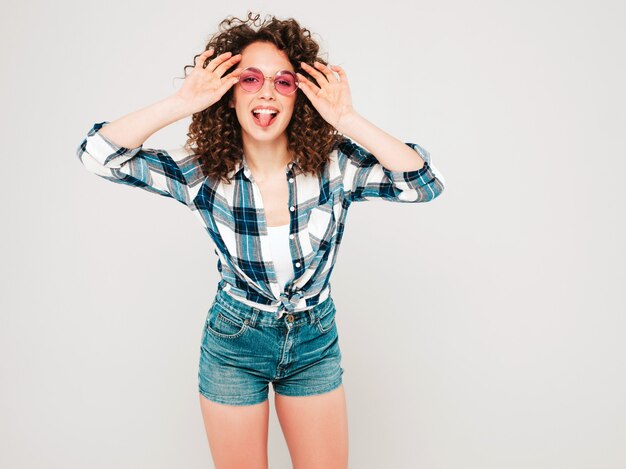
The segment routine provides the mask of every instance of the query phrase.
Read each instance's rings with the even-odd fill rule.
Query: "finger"
[[[301,79],[298,85],[301,90],[309,100],[313,103],[313,100],[316,99],[316,93],[312,90],[312,86],[310,83],[306,83],[302,80]]]
[[[232,52],[228,51],[221,54],[214,59],[209,62],[205,68],[207,70],[212,72],[222,63],[230,58],[232,54]]]
[[[222,82],[219,88],[218,88],[220,95],[222,95],[226,93],[230,88],[236,84],[239,79],[239,77],[235,77],[229,76],[233,74],[231,74],[227,77],[222,78]]]
[[[195,64],[194,68],[198,69],[202,68],[206,59],[213,54],[214,50],[213,48],[209,48],[199,55]]]
[[[322,71],[330,83],[331,82],[338,82],[339,80],[332,70],[325,65],[321,63],[316,61],[314,64],[316,68]]]
[[[242,56],[241,54],[238,54],[233,56],[229,59],[217,66],[214,71],[219,76],[221,77],[224,73],[234,65],[241,60]]]
[[[222,78],[227,80],[233,78],[237,78],[237,82],[240,77],[243,70],[242,68],[236,68],[236,69],[232,71],[232,72]]]
[[[305,91],[310,91],[316,95],[320,90],[321,89],[309,80],[303,75],[297,72],[296,74],[298,77],[301,87],[307,96],[309,95]]]
[[[341,67],[337,65],[330,66],[334,71],[338,73],[339,77],[339,81],[344,82],[348,82],[348,80],[345,72],[342,67]]]
[[[324,85],[328,83],[328,81],[323,74],[314,68],[304,62],[302,62],[302,68],[315,78],[319,85],[319,86],[323,87]]]

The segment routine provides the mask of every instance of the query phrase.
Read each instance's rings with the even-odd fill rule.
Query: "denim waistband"
[[[307,310],[296,312],[285,312],[279,317],[278,313],[266,311],[246,304],[237,300],[221,289],[218,289],[214,300],[222,307],[245,320],[248,319],[252,324],[273,325],[284,324],[286,320],[292,325],[297,325],[308,322],[313,323],[319,317],[324,315],[329,309],[335,307],[331,295],[319,304]]]

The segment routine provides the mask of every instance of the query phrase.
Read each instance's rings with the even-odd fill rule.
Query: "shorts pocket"
[[[209,312],[206,323],[206,328],[207,332],[216,337],[227,339],[234,339],[243,335],[249,329],[249,320],[242,318],[221,306],[218,302],[214,303]]]
[[[318,330],[323,334],[329,332],[335,325],[335,317],[336,309],[333,304],[327,311],[323,313],[317,318],[316,323]]]

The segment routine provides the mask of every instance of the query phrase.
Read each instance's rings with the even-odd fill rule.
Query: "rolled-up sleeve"
[[[198,157],[182,149],[174,151],[168,151],[160,149],[145,149],[143,145],[133,148],[128,148],[118,145],[99,133],[100,129],[110,122],[104,121],[94,124],[78,147],[76,153],[79,160],[87,170],[105,179],[117,183],[137,187],[156,194],[172,198],[187,206],[191,206],[193,198],[193,187],[198,185],[202,178],[202,173]]]
[[[367,201],[378,198],[393,202],[412,203],[427,202],[433,200],[443,192],[445,185],[445,180],[442,175],[432,164],[429,152],[419,145],[414,143],[405,142],[405,144],[415,150],[424,161],[423,167],[417,170],[407,171],[393,171],[386,168],[380,163],[373,154],[349,139],[346,139],[340,143],[338,151],[338,159],[342,174],[344,193],[349,202]]]

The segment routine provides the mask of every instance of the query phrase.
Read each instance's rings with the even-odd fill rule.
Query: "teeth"
[[[277,112],[272,110],[266,109],[256,109],[258,110],[253,110],[253,113],[258,114],[262,113],[263,114],[277,114]]]

